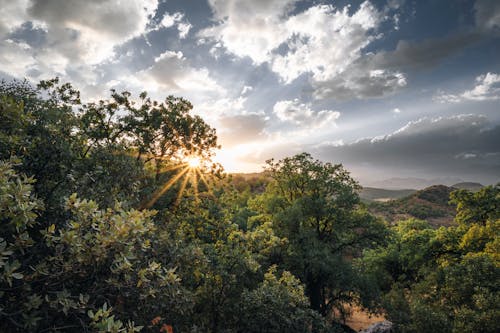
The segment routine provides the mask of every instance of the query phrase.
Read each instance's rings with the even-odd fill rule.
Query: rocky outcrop
[[[392,322],[388,321],[384,321],[373,324],[364,330],[360,331],[360,333],[392,333],[393,331],[393,326]]]

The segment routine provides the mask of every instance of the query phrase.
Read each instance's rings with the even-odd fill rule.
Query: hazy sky
[[[225,0],[109,1],[53,0],[0,0],[0,76],[4,78],[27,78],[33,82],[57,76],[76,85],[88,99],[106,97],[110,88],[138,93],[145,90],[159,100],[171,94],[185,97],[194,103],[196,112],[217,129],[223,148],[218,157],[228,171],[260,171],[264,161],[306,151],[323,160],[343,164],[363,183],[390,177],[453,177],[490,183],[500,181],[500,0],[412,1],[408,0],[364,1]]]

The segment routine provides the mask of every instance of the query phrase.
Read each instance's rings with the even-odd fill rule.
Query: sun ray
[[[195,201],[197,204],[199,200],[198,193],[198,184],[197,173],[195,170],[194,172],[192,171],[190,175],[191,177],[191,183],[193,187]]]
[[[203,174],[198,170],[196,170],[199,176],[201,181],[205,184],[207,188],[207,192],[212,196],[214,196],[214,194],[211,189],[211,188],[208,183],[208,182]]]
[[[184,178],[179,189],[174,206],[178,206],[179,205],[184,191],[186,187],[188,181],[190,177],[191,170],[189,170],[189,172]]]
[[[159,190],[154,193],[152,197],[147,203],[140,206],[140,210],[149,208],[174,184],[187,172],[189,171],[189,167],[186,167],[182,170],[171,179]]]
[[[189,165],[186,163],[181,163],[183,164],[174,165],[164,168],[161,169],[161,172],[165,172],[178,169],[182,167],[186,167]]]

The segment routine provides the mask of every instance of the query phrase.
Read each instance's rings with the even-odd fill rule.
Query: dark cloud
[[[480,40],[481,34],[474,32],[454,35],[440,38],[427,39],[422,41],[411,41],[403,40],[399,41],[394,51],[382,51],[373,56],[373,62],[376,66],[380,66],[384,68],[401,68],[405,69],[410,68],[429,68],[437,65],[446,58],[461,51],[472,44]]]
[[[474,179],[489,183],[495,182],[500,180],[500,126],[489,128],[487,119],[483,116],[477,115],[460,115],[446,118],[423,118],[417,121],[411,122],[399,130],[389,135],[375,138],[362,139],[354,143],[340,146],[330,146],[326,145],[318,147],[318,154],[324,159],[342,163],[360,169],[364,168],[383,173],[387,176],[391,176],[391,172],[398,169],[400,175],[406,173],[412,175],[432,177],[441,176],[455,176],[467,179]]]
[[[313,96],[317,99],[324,99],[333,98],[339,100],[347,100],[356,98],[360,99],[369,98],[381,97],[389,95],[406,86],[407,83],[405,75],[401,72],[383,69],[379,69],[372,63],[368,62],[364,59],[354,63],[342,74],[323,81],[312,81],[312,85],[314,89]]]

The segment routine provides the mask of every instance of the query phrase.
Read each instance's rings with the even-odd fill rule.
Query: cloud
[[[180,93],[192,95],[197,93],[212,94],[216,95],[225,94],[225,90],[211,77],[207,68],[195,68],[191,66],[189,62],[184,56],[182,52],[166,51],[154,59],[154,64],[147,69],[140,72],[136,75],[139,80],[145,79],[150,82],[147,84],[156,89],[168,90],[173,93]]]
[[[476,13],[475,17],[477,26],[485,30],[496,28],[500,28],[500,3],[496,0],[477,0],[474,6]]]
[[[7,34],[11,32],[16,28],[21,26],[25,22],[26,18],[26,9],[28,5],[28,0],[20,0],[16,1],[6,0],[0,0],[0,38],[4,38]]]
[[[379,97],[390,94],[406,86],[407,82],[406,76],[401,72],[382,69],[369,69],[372,65],[368,63],[366,65],[355,63],[348,68],[345,73],[323,81],[313,81],[312,84],[314,89],[313,96],[317,99],[335,98],[340,100],[344,100],[356,98],[372,98]]]
[[[186,38],[189,32],[192,27],[192,25],[188,23],[180,23],[178,24],[179,38],[182,39]]]
[[[157,0],[142,1],[138,0],[124,1],[115,0],[99,1],[89,1],[69,0],[65,1],[49,0],[33,0],[27,10],[30,20],[41,23],[46,29],[48,41],[46,52],[53,52],[58,53],[71,60],[82,60],[91,64],[99,63],[108,58],[113,54],[114,47],[144,33],[150,18],[155,13],[157,6]]]
[[[169,28],[173,26],[177,23],[181,21],[183,17],[183,14],[179,12],[172,14],[165,12],[161,22],[160,21],[161,26],[166,27],[164,28]]]
[[[325,159],[346,164],[349,169],[357,170],[358,173],[374,173],[379,171],[392,178],[395,172],[401,176],[457,176],[462,178],[490,182],[499,181],[500,169],[500,149],[496,143],[500,141],[500,126],[491,127],[485,116],[469,114],[449,117],[425,118],[410,122],[398,130],[390,134],[378,137],[364,139],[349,144],[332,146],[327,144],[317,149],[317,153]]]
[[[477,101],[500,100],[500,74],[492,73],[488,72],[475,78],[475,86],[470,90],[464,91],[463,93],[455,94],[447,93],[443,92],[439,92],[435,98],[437,100],[441,102],[448,103],[458,103],[467,100]]]
[[[168,28],[174,27],[176,24],[179,34],[179,38],[182,39],[186,38],[192,26],[190,23],[184,21],[184,14],[178,12],[171,14],[167,12],[163,16],[162,20],[157,28],[161,27]]]
[[[17,78],[25,76],[26,71],[34,68],[36,64],[36,60],[31,56],[29,51],[31,47],[25,43],[16,42],[10,39],[8,40],[0,42],[0,47],[2,51],[0,53],[0,69],[12,76]]]
[[[363,181],[372,181],[395,177],[414,177],[431,178],[450,177],[490,184],[500,182],[500,148],[496,142],[500,142],[500,125],[493,126],[484,115],[462,114],[448,117],[424,118],[409,122],[398,130],[382,136],[365,138],[349,143],[338,140],[325,141],[321,144],[308,145],[269,135],[248,145],[232,147],[229,151],[238,165],[244,165],[247,171],[256,171],[268,158],[281,158],[305,151],[311,152],[315,157],[325,161],[344,164],[354,177]]]
[[[264,112],[247,112],[245,109],[245,104],[248,99],[241,94],[238,98],[233,98],[225,96],[217,99],[209,99],[194,105],[194,112],[203,117],[206,121],[217,129],[217,133],[219,137],[219,142],[227,153],[228,149],[233,149],[241,145],[246,145],[257,141],[266,139],[269,136],[265,129],[268,124],[269,118]]]
[[[310,104],[301,103],[297,98],[293,100],[287,100],[279,101],[274,105],[273,110],[274,113],[280,121],[288,122],[301,127],[312,128],[317,128],[322,127],[328,124],[333,126],[340,115],[339,112],[331,110],[313,111]]]
[[[286,43],[288,50],[284,55],[277,54],[274,58],[272,64],[272,69],[276,72],[288,83],[307,71],[311,73],[314,81],[327,81],[345,72],[349,65],[362,56],[360,51],[376,38],[369,33],[378,26],[382,18],[380,13],[368,2],[364,2],[357,11],[350,16],[348,6],[340,10],[336,10],[333,6],[323,5],[311,7],[304,12],[290,18],[284,23],[288,33]]]
[[[242,88],[241,95],[244,95],[252,91],[253,89],[253,87],[251,86],[246,85]]]
[[[384,68],[400,69],[403,68],[416,68],[414,69],[429,68],[435,66],[441,61],[446,58],[461,51],[466,47],[480,40],[481,34],[474,32],[472,33],[462,33],[439,38],[426,39],[421,41],[414,41],[400,40],[397,44],[396,48],[392,51],[382,51],[372,55],[372,62],[377,66]]]
[[[348,6],[338,9],[330,5],[316,5],[294,15],[289,15],[296,1],[266,1],[250,2],[237,0],[210,1],[217,24],[199,33],[201,37],[214,40],[216,49],[224,47],[226,51],[239,57],[250,57],[256,66],[266,62],[285,84],[289,84],[302,75],[307,74],[314,90],[313,96],[318,99],[325,98],[345,99],[384,96],[406,85],[406,79],[403,73],[364,61],[365,57],[363,50],[380,36],[375,32],[387,17],[368,1],[363,2],[356,11],[351,12]]]
[[[266,137],[266,133],[264,131],[267,121],[265,115],[254,113],[251,114],[225,115],[219,118],[218,122],[221,126],[219,128],[218,133],[221,139],[221,142],[224,148],[230,148],[236,145],[244,143],[253,142]]]
[[[287,39],[288,33],[282,21],[285,14],[291,10],[293,5],[298,0],[260,0],[256,1],[238,0],[208,0],[214,15],[214,19],[217,24],[200,32],[201,37],[211,38],[223,44],[229,52],[239,57],[250,57],[255,64],[259,64],[271,60],[271,52]]]
[[[496,100],[500,99],[500,75],[489,72],[476,78],[476,86],[472,90],[466,91],[462,94],[463,98],[471,100]]]
[[[12,1],[0,0],[1,15],[0,20],[0,47],[2,51],[0,71],[18,77],[28,76],[29,78],[38,80],[42,73],[44,78],[56,75],[69,78],[74,81],[85,79],[85,85],[95,85],[99,74],[95,66],[113,57],[116,47],[146,32],[149,23],[157,8],[157,0],[138,0],[122,1],[118,0],[90,1],[69,0],[65,1],[52,0]],[[9,60],[18,48],[19,62]],[[27,68],[23,71],[18,68],[22,65]]]

